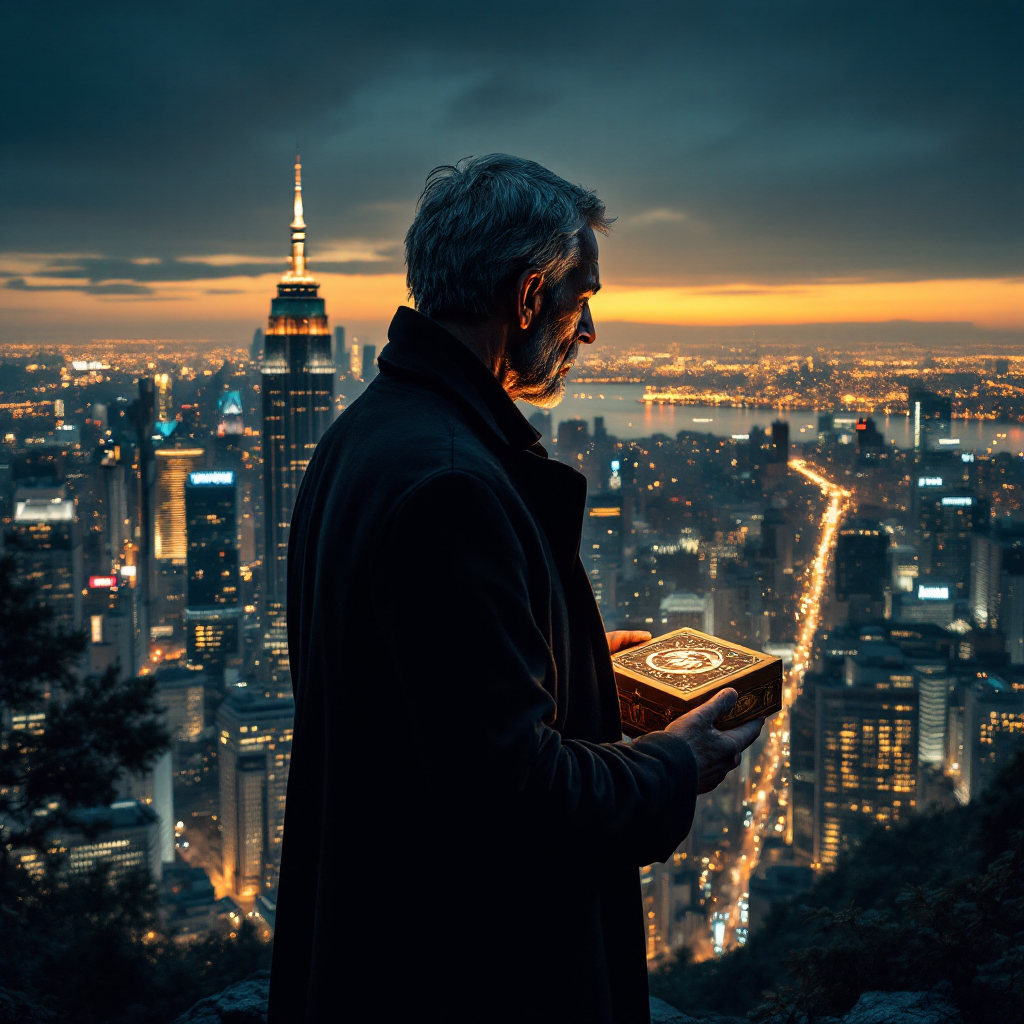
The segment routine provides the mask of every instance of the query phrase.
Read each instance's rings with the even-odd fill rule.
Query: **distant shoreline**
[[[776,405],[764,403],[731,400],[717,402],[701,396],[668,396],[649,400],[641,396],[634,400],[640,406],[659,406],[698,407],[779,412],[804,412],[825,413],[841,416],[909,417],[910,413],[901,411],[869,410],[862,407],[845,409],[829,408],[824,409],[812,404],[784,404]],[[618,386],[657,387],[644,380],[615,378],[573,378],[569,384],[593,386],[608,385]],[[1012,419],[1002,415],[995,417],[983,417],[954,413],[950,419],[957,422],[1002,423],[1017,426],[1024,424],[1024,414],[1018,419]]]

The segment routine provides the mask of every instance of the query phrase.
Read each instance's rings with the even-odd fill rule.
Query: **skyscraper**
[[[221,704],[217,714],[220,810],[222,833],[223,877],[230,891],[247,898],[276,889],[280,862],[288,768],[290,761],[295,702],[290,697],[274,698],[237,690]]]
[[[18,487],[14,499],[14,513],[9,542],[14,552],[21,575],[36,585],[40,602],[54,611],[54,623],[64,630],[76,630],[82,626],[83,547],[75,503],[64,487]]]
[[[908,395],[908,404],[913,428],[914,450],[919,451],[937,450],[940,439],[949,438],[951,419],[951,399],[924,391],[910,391]]]
[[[789,446],[789,422],[778,419],[771,424],[771,445],[770,462],[784,464],[788,462]]]
[[[887,558],[890,538],[879,522],[858,518],[844,525],[837,540],[835,563],[835,590],[837,601],[847,603],[847,619],[852,622],[870,621],[882,617],[884,592],[887,581]]]
[[[101,457],[101,468],[103,519],[104,530],[103,553],[111,564],[123,557],[126,542],[130,539],[130,521],[128,517],[128,498],[126,468],[122,460],[120,445],[111,443],[105,449]]]
[[[206,667],[219,674],[238,655],[241,613],[237,529],[235,474],[230,471],[191,472],[185,487],[185,504],[187,547],[186,636],[188,660],[191,665]]]
[[[956,791],[959,801],[965,804],[979,795],[1011,760],[1024,743],[1024,691],[993,674],[966,686],[964,697],[962,733],[963,752],[956,783]]]
[[[861,838],[868,827],[878,822],[887,827],[916,811],[919,737],[918,689],[916,674],[897,647],[877,639],[863,644],[857,654],[846,656],[845,680],[824,682],[815,689],[815,785],[814,858],[823,868],[832,869],[841,851]]]
[[[363,345],[362,352],[362,363],[361,376],[363,381],[368,382],[376,375],[376,346],[371,344]]]
[[[138,396],[130,405],[130,415],[135,433],[135,456],[133,468],[137,487],[134,515],[138,541],[136,551],[137,623],[143,639],[143,654],[148,657],[152,611],[151,606],[154,589],[154,494],[156,473],[153,439],[156,421],[156,409],[153,379],[141,376],[138,381]]]
[[[937,488],[926,489],[919,487],[918,494],[919,513],[917,522],[922,575],[950,585],[956,592],[956,596],[967,598],[971,576],[972,534],[988,531],[989,513],[987,503],[961,488],[951,492]]]
[[[300,161],[295,158],[294,214],[291,226],[292,250],[289,269],[278,284],[278,295],[272,301],[261,370],[262,392],[262,443],[264,482],[265,551],[264,555],[265,597],[268,604],[284,605],[288,532],[297,489],[316,445],[332,418],[335,368],[331,356],[331,338],[323,299],[318,296],[319,283],[307,272]]]
[[[139,869],[146,869],[154,881],[161,881],[162,863],[158,814],[151,807],[135,799],[116,800],[112,805],[75,810],[71,814],[69,824],[54,836],[54,845],[67,853],[67,872],[72,875],[88,874],[101,864],[109,870],[113,879],[118,880]]]
[[[185,503],[185,484],[189,473],[200,468],[205,455],[204,449],[199,447],[159,447],[154,452],[156,469],[154,512],[154,556],[157,561],[166,560],[184,563],[186,556]]]
[[[154,378],[156,401],[156,418],[158,422],[167,423],[175,419],[173,404],[172,383],[170,375],[166,373],[156,373]]]
[[[628,518],[628,509],[624,516],[621,490],[595,493],[588,497],[587,512],[583,525],[581,548],[581,555],[588,572],[595,597],[607,622],[616,617],[616,592],[617,578],[621,568],[623,540],[623,524]]]

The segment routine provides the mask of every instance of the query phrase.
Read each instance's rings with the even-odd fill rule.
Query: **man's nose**
[[[589,300],[584,305],[578,328],[576,341],[581,344],[592,344],[596,339],[596,329],[589,305]]]

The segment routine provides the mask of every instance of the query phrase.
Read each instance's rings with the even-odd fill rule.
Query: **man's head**
[[[610,223],[603,203],[591,192],[566,181],[534,162],[498,153],[436,168],[429,176],[413,223],[406,236],[407,282],[419,312],[452,327],[489,325],[504,338],[497,370],[507,392],[538,405],[550,406],[559,402],[579,344],[592,342],[596,335],[588,302],[600,286],[596,231],[606,232]]]

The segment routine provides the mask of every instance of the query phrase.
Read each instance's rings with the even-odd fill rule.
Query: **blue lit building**
[[[223,674],[224,669],[237,663],[239,657],[240,617],[241,613],[239,563],[237,540],[237,502],[235,473],[231,471],[198,471],[189,473],[185,486],[186,550],[186,604],[185,617],[187,657],[190,666],[201,666],[214,674]]]

